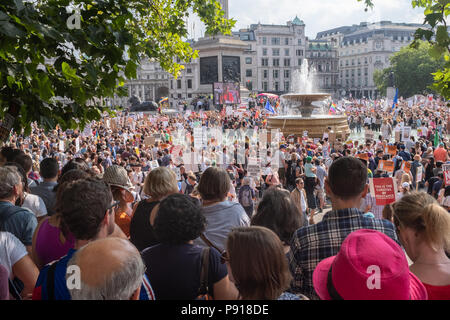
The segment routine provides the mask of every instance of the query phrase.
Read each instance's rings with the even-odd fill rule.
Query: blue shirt
[[[66,274],[67,266],[69,261],[76,251],[75,249],[70,249],[67,255],[55,262],[56,266],[54,274],[54,300],[71,300],[71,296],[69,291],[66,285]],[[51,264],[48,264],[42,268],[38,277],[33,294],[33,300],[49,300],[47,289],[47,276],[49,268]],[[144,275],[143,283],[142,284],[140,294],[140,300],[155,300],[153,290],[150,284],[146,275]]]
[[[2,231],[6,231],[11,233],[15,236],[26,246],[32,246],[32,241],[33,235],[38,223],[36,218],[34,214],[28,209],[15,206],[11,203],[6,201],[0,201],[0,228],[3,224]],[[4,221],[4,217],[6,217],[7,211],[15,213],[11,215]]]

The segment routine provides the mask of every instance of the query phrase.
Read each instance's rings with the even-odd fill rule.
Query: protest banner
[[[334,132],[330,132],[328,135],[329,141],[330,143],[334,143],[336,140],[336,133]]]
[[[396,201],[397,190],[397,186],[393,178],[369,178],[370,193],[376,198],[376,205],[383,206],[387,205]]]
[[[381,171],[385,171],[391,173],[393,173],[394,169],[394,162],[390,160],[381,160],[380,159],[379,164],[377,169]]]

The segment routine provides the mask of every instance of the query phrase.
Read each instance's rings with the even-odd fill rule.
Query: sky
[[[374,8],[364,12],[365,7],[363,3],[356,0],[229,0],[229,4],[230,18],[237,20],[233,32],[259,22],[262,24],[286,24],[286,22],[294,19],[296,15],[306,24],[305,35],[311,39],[315,39],[318,32],[342,26],[357,24],[361,22],[374,22],[384,20],[395,22],[418,23],[422,24],[424,19],[423,8],[412,9],[411,0],[373,0],[374,4]],[[196,39],[204,35],[204,27],[198,18],[192,17],[189,21],[189,29],[191,37]]]

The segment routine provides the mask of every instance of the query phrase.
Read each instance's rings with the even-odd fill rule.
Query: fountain
[[[350,133],[346,116],[333,115],[329,115],[317,103],[330,98],[330,94],[324,93],[316,93],[313,91],[316,86],[315,75],[315,71],[308,68],[308,62],[305,58],[300,69],[293,72],[293,89],[295,93],[289,93],[281,96],[281,115],[270,117],[268,119],[268,129],[280,129],[283,134],[288,135],[295,134],[293,135],[302,136],[304,131],[308,131],[308,137],[313,138],[322,138],[325,131],[330,126],[339,138],[346,139]]]

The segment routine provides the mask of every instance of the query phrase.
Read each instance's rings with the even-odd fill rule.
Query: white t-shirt
[[[42,198],[37,195],[26,193],[25,194],[25,199],[22,208],[26,208],[33,212],[36,217],[41,217],[47,215],[47,209],[45,204]]]
[[[25,256],[28,254],[25,247],[19,239],[18,239],[12,234],[8,232],[0,232],[0,264],[4,266],[9,272],[10,279],[13,279],[12,269],[15,264]]]

